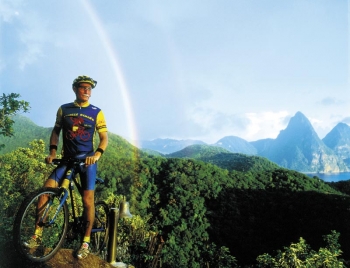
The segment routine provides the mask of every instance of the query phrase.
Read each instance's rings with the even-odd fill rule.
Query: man
[[[98,82],[87,76],[79,76],[73,82],[72,87],[77,99],[74,102],[65,104],[59,107],[56,118],[56,122],[51,134],[50,141],[50,154],[45,158],[46,163],[51,163],[56,157],[57,146],[59,141],[59,136],[62,129],[63,149],[63,158],[86,158],[85,163],[86,168],[80,174],[81,183],[83,188],[83,192],[82,197],[84,209],[84,220],[86,221],[85,234],[82,245],[75,255],[80,259],[85,258],[89,253],[90,236],[95,214],[94,201],[95,183],[97,167],[97,162],[100,158],[107,147],[108,141],[106,121],[103,113],[100,109],[90,104],[89,101],[93,90]],[[44,185],[44,187],[57,187],[66,171],[66,166],[58,166],[52,173]],[[37,226],[34,234],[26,246],[30,248],[36,247],[41,241],[42,228]],[[93,136],[97,132],[99,136],[99,144],[94,152]]]

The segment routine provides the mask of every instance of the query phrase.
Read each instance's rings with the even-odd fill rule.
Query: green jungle
[[[186,154],[165,156],[140,150],[116,134],[109,133],[109,146],[98,164],[98,176],[105,181],[105,187],[97,186],[96,197],[114,206],[124,197],[130,204],[130,210],[134,217],[130,220],[121,222],[120,234],[117,242],[126,247],[121,256],[117,256],[123,262],[132,264],[136,267],[145,267],[155,257],[155,253],[147,250],[151,235],[156,236],[163,242],[160,258],[162,267],[341,267],[345,267],[350,259],[350,182],[325,183],[317,177],[311,178],[299,172],[282,168],[264,158],[231,153],[218,148],[207,146],[193,146]],[[0,144],[4,145],[0,152],[0,206],[1,210],[0,225],[0,249],[1,267],[20,267],[12,248],[12,230],[13,220],[20,205],[25,196],[42,186],[53,167],[45,164],[43,160],[48,153],[48,141],[51,129],[37,126],[26,117],[16,116],[12,120],[11,135],[0,135]]]

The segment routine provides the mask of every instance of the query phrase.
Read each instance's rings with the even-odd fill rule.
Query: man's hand
[[[100,153],[96,153],[95,155],[87,157],[85,163],[87,165],[91,165],[96,163],[99,159],[101,155]]]
[[[56,154],[52,154],[48,155],[45,159],[45,161],[47,164],[51,164],[53,159],[56,159]]]

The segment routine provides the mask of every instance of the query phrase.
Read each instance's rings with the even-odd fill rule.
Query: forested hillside
[[[27,147],[29,143],[35,139],[41,139],[48,143],[52,128],[46,128],[38,126],[25,116],[18,115],[13,118],[15,122],[13,126],[14,136],[10,137],[2,136],[0,134],[0,144],[4,144],[6,146],[0,150],[0,155],[6,153],[11,152],[19,147]]]
[[[232,153],[225,149],[224,148],[206,145],[191,145],[180,151],[165,156],[171,158],[188,158],[200,160],[209,163],[216,165],[222,168],[230,170],[245,171],[256,171],[271,170],[279,168],[278,165],[270,161],[265,158],[256,156],[249,156],[244,154],[238,153]]]
[[[257,266],[257,256],[265,253],[274,254],[276,250],[297,242],[303,236],[314,250],[325,246],[322,237],[334,230],[340,233],[339,241],[343,252],[341,258],[350,259],[350,232],[348,232],[350,199],[348,194],[349,182],[338,184],[328,184],[317,178],[310,178],[300,173],[279,167],[263,158],[246,156],[241,154],[229,154],[220,148],[216,151],[206,151],[204,146],[193,154],[194,158],[186,158],[154,156],[142,152],[117,135],[109,133],[110,144],[100,161],[98,175],[104,180],[107,187],[98,189],[97,196],[109,202],[111,198],[123,195],[130,203],[132,213],[135,219],[143,219],[145,223],[142,228],[146,231],[152,230],[160,233],[165,242],[162,254],[163,267],[234,267],[248,265]],[[38,140],[0,156],[0,205],[1,209],[0,232],[1,258],[10,263],[14,261],[3,249],[10,247],[12,222],[19,205],[27,193],[41,186],[52,167],[42,163],[49,146],[42,140]],[[130,242],[129,255],[123,261],[133,263],[136,257],[140,258],[140,241]]]

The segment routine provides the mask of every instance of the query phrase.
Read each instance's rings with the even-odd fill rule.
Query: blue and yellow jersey
[[[103,112],[99,108],[88,103],[84,106],[81,107],[75,102],[62,105],[58,110],[56,118],[55,128],[62,129],[63,147],[63,153],[65,157],[74,156],[83,153],[90,153],[94,151],[93,138],[95,133],[106,132],[107,128],[105,118]]]

